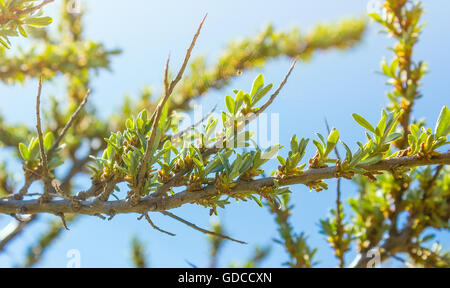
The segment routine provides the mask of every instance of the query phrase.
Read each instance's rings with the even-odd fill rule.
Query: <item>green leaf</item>
[[[228,160],[223,154],[218,154],[219,158],[227,173],[228,175],[231,171],[230,166]]]
[[[378,153],[366,159],[359,163],[361,165],[370,165],[375,164],[381,161],[383,156],[382,155],[381,153]]]
[[[244,99],[245,104],[249,107],[253,106],[252,105],[252,100],[251,96],[247,93],[245,93],[244,96],[243,101]]]
[[[318,133],[315,134],[320,138],[320,139],[323,145],[324,145],[325,147],[326,143],[325,139],[322,134]]]
[[[255,197],[256,196],[251,195],[250,197],[259,205],[257,206],[263,207],[263,205],[260,200]]]
[[[420,131],[418,126],[414,124],[411,124],[410,126],[411,134],[416,138],[418,138],[420,134]]]
[[[44,147],[47,152],[52,146],[54,141],[54,137],[52,132],[49,132],[45,135],[44,140]]]
[[[244,94],[243,90],[241,90],[237,93],[236,97],[235,106],[236,113],[238,112],[240,108],[244,101],[245,93]]]
[[[340,141],[343,145],[346,150],[346,157],[349,162],[353,161],[352,160],[352,154],[351,150],[348,146],[347,143],[346,145],[343,141]]]
[[[375,130],[375,134],[379,137],[381,138],[382,137],[384,132],[385,132],[387,118],[387,114],[383,109],[382,117],[377,126]]]
[[[281,147],[282,146],[278,144],[268,148],[261,156],[261,159],[270,159],[276,155],[280,149]]]
[[[363,127],[370,131],[370,132],[375,133],[375,130],[371,124],[365,119],[361,116],[355,113],[352,115],[356,122],[359,124]]]
[[[281,156],[279,155],[278,154],[277,158],[280,163],[280,164],[285,165],[286,165],[285,159]]]
[[[320,155],[321,156],[325,155],[324,154],[324,149],[321,143],[316,140],[313,140],[313,143],[317,148]]]
[[[380,23],[384,22],[383,21],[382,17],[379,14],[375,13],[370,13],[367,15],[376,21]]]
[[[201,169],[203,169],[204,165],[203,164],[199,159],[195,158],[193,158],[193,160],[197,166]]]
[[[259,74],[255,79],[253,83],[252,88],[250,95],[253,99],[253,97],[264,84],[264,76],[261,74]]]
[[[10,45],[0,38],[0,43],[8,49],[10,49]]]
[[[337,143],[339,139],[339,132],[337,129],[333,129],[330,134],[327,140],[327,144],[325,153],[325,157],[327,155],[333,150]]]
[[[399,138],[403,136],[402,135],[401,133],[393,133],[391,134],[386,138],[385,143],[388,143],[394,141]]]
[[[39,142],[38,138],[32,138],[28,147],[28,160],[32,160],[36,159],[39,153]]]
[[[48,17],[42,17],[28,18],[24,20],[24,23],[30,26],[39,27],[44,27],[48,25],[53,22],[52,18],[47,16]]]
[[[19,143],[19,150],[21,155],[24,160],[28,160],[29,155],[27,146],[23,143]]]
[[[441,137],[442,136],[447,136],[450,132],[450,111],[448,107],[444,106],[441,111],[435,126],[435,134],[437,138]]]
[[[227,95],[225,98],[225,100],[226,106],[228,110],[231,114],[235,114],[235,102],[233,98],[231,96]]]
[[[19,31],[22,36],[27,37],[28,37],[28,36],[24,28],[20,25],[17,26]]]
[[[127,119],[126,122],[126,128],[130,130],[133,129],[133,121],[131,119]]]
[[[252,101],[252,105],[254,105],[261,99],[272,89],[273,85],[274,84],[270,84],[265,87],[261,89],[253,96]]]

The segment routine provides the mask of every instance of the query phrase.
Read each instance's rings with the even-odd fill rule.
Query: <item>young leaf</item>
[[[337,143],[339,139],[339,132],[337,129],[333,129],[330,133],[329,138],[328,136],[326,148],[325,155],[327,155],[333,150]]]
[[[235,106],[236,113],[238,112],[240,108],[244,101],[245,93],[244,94],[243,90],[241,90],[237,93],[236,97]]]
[[[321,143],[316,140],[313,140],[313,143],[317,148],[320,155],[321,156],[323,156],[324,152],[324,149]]]
[[[442,136],[447,136],[450,132],[450,111],[448,107],[444,106],[441,111],[435,126],[435,134],[437,138],[441,137]]]
[[[371,124],[361,116],[355,113],[352,115],[356,122],[371,132],[375,134],[375,130]]]
[[[401,133],[394,133],[390,134],[386,139],[385,142],[388,143],[394,141],[399,138],[403,136],[402,135]]]
[[[36,17],[34,18],[28,18],[24,20],[24,23],[31,26],[38,27],[44,27],[48,25],[53,22],[52,18],[48,17]]]
[[[19,150],[21,155],[24,160],[28,160],[29,155],[27,146],[23,143],[19,143]]]
[[[44,140],[44,146],[46,151],[48,151],[51,147],[52,146],[54,141],[54,137],[52,132],[49,132],[45,135]]]
[[[277,154],[281,147],[282,146],[278,144],[268,148],[261,156],[261,159],[270,159],[276,155]]]
[[[259,74],[255,79],[253,83],[252,88],[250,95],[252,98],[256,93],[264,84],[264,76],[261,74]]]
[[[226,106],[228,110],[231,114],[235,114],[235,102],[233,98],[231,96],[227,95],[225,99],[226,105]]]
[[[285,159],[281,156],[279,155],[278,154],[277,158],[281,165],[286,165]]]
[[[270,84],[261,89],[253,96],[252,101],[252,105],[254,105],[261,99],[272,89],[273,85],[274,84]]]

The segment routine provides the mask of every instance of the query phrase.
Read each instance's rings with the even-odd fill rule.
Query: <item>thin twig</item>
[[[67,225],[66,222],[64,213],[58,213],[57,217],[58,215],[61,219],[63,225],[66,230],[70,230]]]
[[[283,88],[285,84],[286,84],[288,79],[296,64],[298,58],[296,56],[293,61],[287,73],[277,89],[275,91],[270,97],[266,103],[257,111],[256,111],[255,115],[257,116],[267,109],[272,103],[278,95]]]
[[[86,95],[83,100],[79,105],[70,118],[62,130],[60,134],[51,147],[48,152],[48,155],[51,155],[58,147],[60,143],[78,115],[86,104],[90,93],[90,89],[88,89]]]
[[[163,214],[170,217],[175,219],[189,226],[194,229],[204,233],[225,239],[226,239],[242,244],[247,244],[247,243],[218,233],[201,228],[192,223],[177,216],[170,212],[166,211],[159,211]]]
[[[41,163],[43,170],[42,172],[44,184],[44,192],[42,197],[42,201],[46,201],[48,197],[50,186],[50,179],[49,172],[48,168],[47,155],[45,151],[43,135],[41,126],[40,109],[40,103],[42,88],[42,77],[40,77],[39,81],[39,85],[37,98],[36,105],[36,113],[37,121],[36,128],[38,133],[40,153],[41,159]]]
[[[340,250],[340,254],[338,255],[339,263],[339,267],[341,268],[345,267],[344,255],[343,246],[343,225],[341,217],[341,210],[342,206],[341,201],[341,178],[339,177],[337,178],[336,195],[336,222],[337,226],[336,226],[338,237],[337,242],[338,249]],[[334,150],[336,156],[340,163],[341,159],[337,148],[335,145]],[[329,127],[327,119],[325,117],[325,123],[328,133],[329,135],[330,133],[330,127]]]
[[[208,14],[205,14],[205,15],[200,24],[195,35],[194,36],[190,46],[187,50],[183,63],[176,77],[172,81],[170,85],[170,89],[169,91],[171,94],[173,90],[177,84],[181,79],[189,61],[193,49],[195,45],[197,39],[200,34],[200,32]]]
[[[298,58],[295,58],[292,63],[288,71],[281,82],[278,87],[275,91],[269,98],[255,113],[251,113],[245,117],[244,121],[238,126],[235,132],[236,135],[249,123],[255,119],[271,105],[282,89],[286,83],[290,75],[294,68]],[[222,147],[223,141],[227,140],[225,135],[217,141],[213,147],[205,150],[202,156],[207,156],[215,152],[218,147]]]
[[[171,136],[172,139],[176,139],[181,137],[189,131],[193,129],[208,119],[217,108],[217,103],[204,117],[192,125],[185,129]]]
[[[156,230],[169,235],[171,236],[175,236],[177,235],[172,233],[161,229],[155,225],[149,216],[148,213],[145,213],[143,214],[146,219],[151,226]]]

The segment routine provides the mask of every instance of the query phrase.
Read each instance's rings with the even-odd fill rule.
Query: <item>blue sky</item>
[[[109,48],[121,48],[124,52],[112,60],[112,72],[103,71],[92,79],[94,89],[91,100],[105,117],[118,110],[125,94],[137,95],[144,86],[149,85],[158,93],[161,88],[163,66],[167,55],[171,53],[173,67],[179,64],[187,46],[201,18],[207,11],[208,17],[193,55],[203,55],[213,62],[230,40],[253,35],[269,23],[281,30],[297,27],[304,31],[319,23],[334,21],[347,17],[361,17],[365,15],[367,2],[358,0],[282,1],[234,1],[194,0],[190,1],[98,0],[88,2],[88,12],[85,19],[86,38],[104,43]],[[315,131],[325,133],[324,118],[341,132],[341,138],[348,144],[364,138],[363,130],[353,121],[351,114],[357,112],[372,122],[378,121],[382,109],[387,103],[386,93],[390,88],[383,77],[375,73],[383,56],[390,60],[392,56],[386,48],[393,42],[377,32],[381,27],[371,23],[362,43],[347,52],[331,51],[315,55],[311,62],[298,64],[285,88],[271,107],[269,112],[280,113],[280,143],[287,143],[293,134],[303,137],[313,137]],[[205,235],[193,230],[162,215],[154,214],[151,218],[161,227],[177,234],[175,238],[155,231],[145,221],[136,221],[137,215],[121,215],[106,223],[97,217],[82,217],[70,226],[71,230],[63,234],[40,262],[39,267],[65,267],[68,260],[65,253],[72,248],[81,251],[81,266],[86,267],[130,267],[130,236],[137,235],[147,246],[149,264],[155,267],[186,267],[188,261],[201,267],[208,264],[208,248]],[[414,56],[429,63],[430,73],[424,78],[422,89],[424,96],[413,109],[415,117],[428,119],[429,126],[433,127],[442,105],[450,105],[450,82],[448,78],[450,35],[448,15],[450,2],[445,0],[424,1],[426,12],[423,18],[428,23]],[[229,235],[250,243],[246,246],[228,242],[218,262],[224,267],[234,261],[243,261],[251,254],[253,246],[272,244],[272,254],[262,265],[269,267],[281,265],[287,258],[281,247],[271,241],[277,234],[273,218],[265,208],[260,208],[254,203],[236,203],[218,212]],[[319,193],[309,191],[308,187],[298,186],[292,188],[295,208],[291,219],[297,232],[307,232],[311,246],[320,248],[317,257],[322,266],[336,266],[337,262],[323,236],[319,234],[318,222],[328,214],[329,208],[334,206],[335,182],[329,180],[330,190]],[[0,84],[0,112],[12,123],[24,123],[34,125],[34,98],[37,85],[35,81],[29,81],[25,86]],[[267,82],[279,83],[290,64],[287,58],[271,61],[262,70],[246,72],[222,91],[211,91],[199,102],[209,108],[217,103],[223,108],[223,97],[235,88],[248,89],[257,73],[263,73]],[[41,222],[32,226],[0,256],[0,267],[10,266],[23,261],[20,257],[25,248],[46,229],[46,222]],[[188,205],[173,212],[205,228],[210,224],[208,209]],[[45,87],[45,93],[64,97],[64,84],[57,80]],[[343,190],[344,200],[354,195],[355,187],[350,181],[344,181]],[[441,232],[438,238],[448,248],[450,243],[448,232]],[[59,6],[52,3],[51,15],[56,16]],[[84,179],[79,179],[80,189],[89,185]],[[5,225],[10,219],[2,216],[0,224]],[[354,257],[354,253],[348,253],[348,263]],[[268,169],[277,167],[274,160]],[[30,104],[18,109],[25,102]],[[308,157],[313,153],[310,146]]]

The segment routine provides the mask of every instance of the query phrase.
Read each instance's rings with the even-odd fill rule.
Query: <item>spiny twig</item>
[[[145,180],[145,176],[147,172],[148,168],[148,162],[152,153],[153,153],[152,149],[156,136],[158,126],[162,111],[167,101],[171,95],[174,89],[177,84],[181,79],[186,67],[197,39],[200,33],[202,27],[207,15],[205,15],[197,30],[187,51],[182,65],[176,77],[169,84],[168,73],[169,68],[170,56],[168,58],[166,62],[164,73],[164,94],[162,98],[158,104],[151,118],[152,127],[150,136],[147,142],[146,149],[142,160],[140,169],[138,175],[138,184],[135,192],[132,199],[132,204],[136,204],[139,200],[142,192],[142,188],[144,184]]]
[[[37,122],[36,127],[38,135],[41,160],[41,165],[43,169],[42,173],[42,177],[44,182],[44,193],[40,201],[47,201],[48,199],[50,187],[50,179],[49,172],[48,168],[47,155],[45,151],[43,136],[41,125],[40,110],[40,103],[42,88],[42,76],[39,80],[39,85],[36,104],[36,112]]]
[[[210,115],[212,115],[217,108],[217,103],[203,118],[198,121],[187,128],[171,136],[172,139],[176,139],[181,137],[189,131],[193,129],[208,119]]]
[[[189,226],[194,229],[204,233],[225,239],[226,239],[242,244],[246,244],[248,243],[238,240],[237,240],[228,236],[223,235],[212,231],[206,230],[197,226],[194,224],[175,215],[174,214],[167,211],[160,211],[161,213],[177,220]]]
[[[169,235],[171,236],[175,236],[177,235],[170,232],[166,231],[162,229],[161,229],[155,225],[149,216],[148,213],[145,213],[143,214],[146,219],[151,226],[156,230]]]
[[[337,244],[340,251],[340,254],[338,255],[339,263],[339,267],[341,268],[345,267],[344,255],[343,246],[343,225],[341,217],[341,182],[341,178],[339,177],[337,178],[336,191],[336,226],[338,237],[338,242]],[[337,148],[335,145],[334,150],[336,156],[340,163],[341,159]],[[325,123],[328,133],[329,135],[331,131],[326,118],[325,119]]]
[[[278,95],[283,88],[292,72],[296,64],[298,58],[296,56],[293,61],[287,73],[277,89],[275,91],[270,97],[266,103],[259,109],[255,112],[256,116],[257,116],[267,109],[272,103]]]
[[[55,141],[52,146],[48,151],[48,155],[51,155],[58,147],[60,143],[69,129],[72,125],[74,121],[87,103],[88,97],[90,93],[90,91],[88,88],[86,95],[83,100],[71,116],[69,120],[61,131],[61,132],[58,137]]]
[[[58,215],[61,219],[63,225],[66,230],[70,230],[68,227],[66,222],[64,213],[58,213],[57,217]]]

